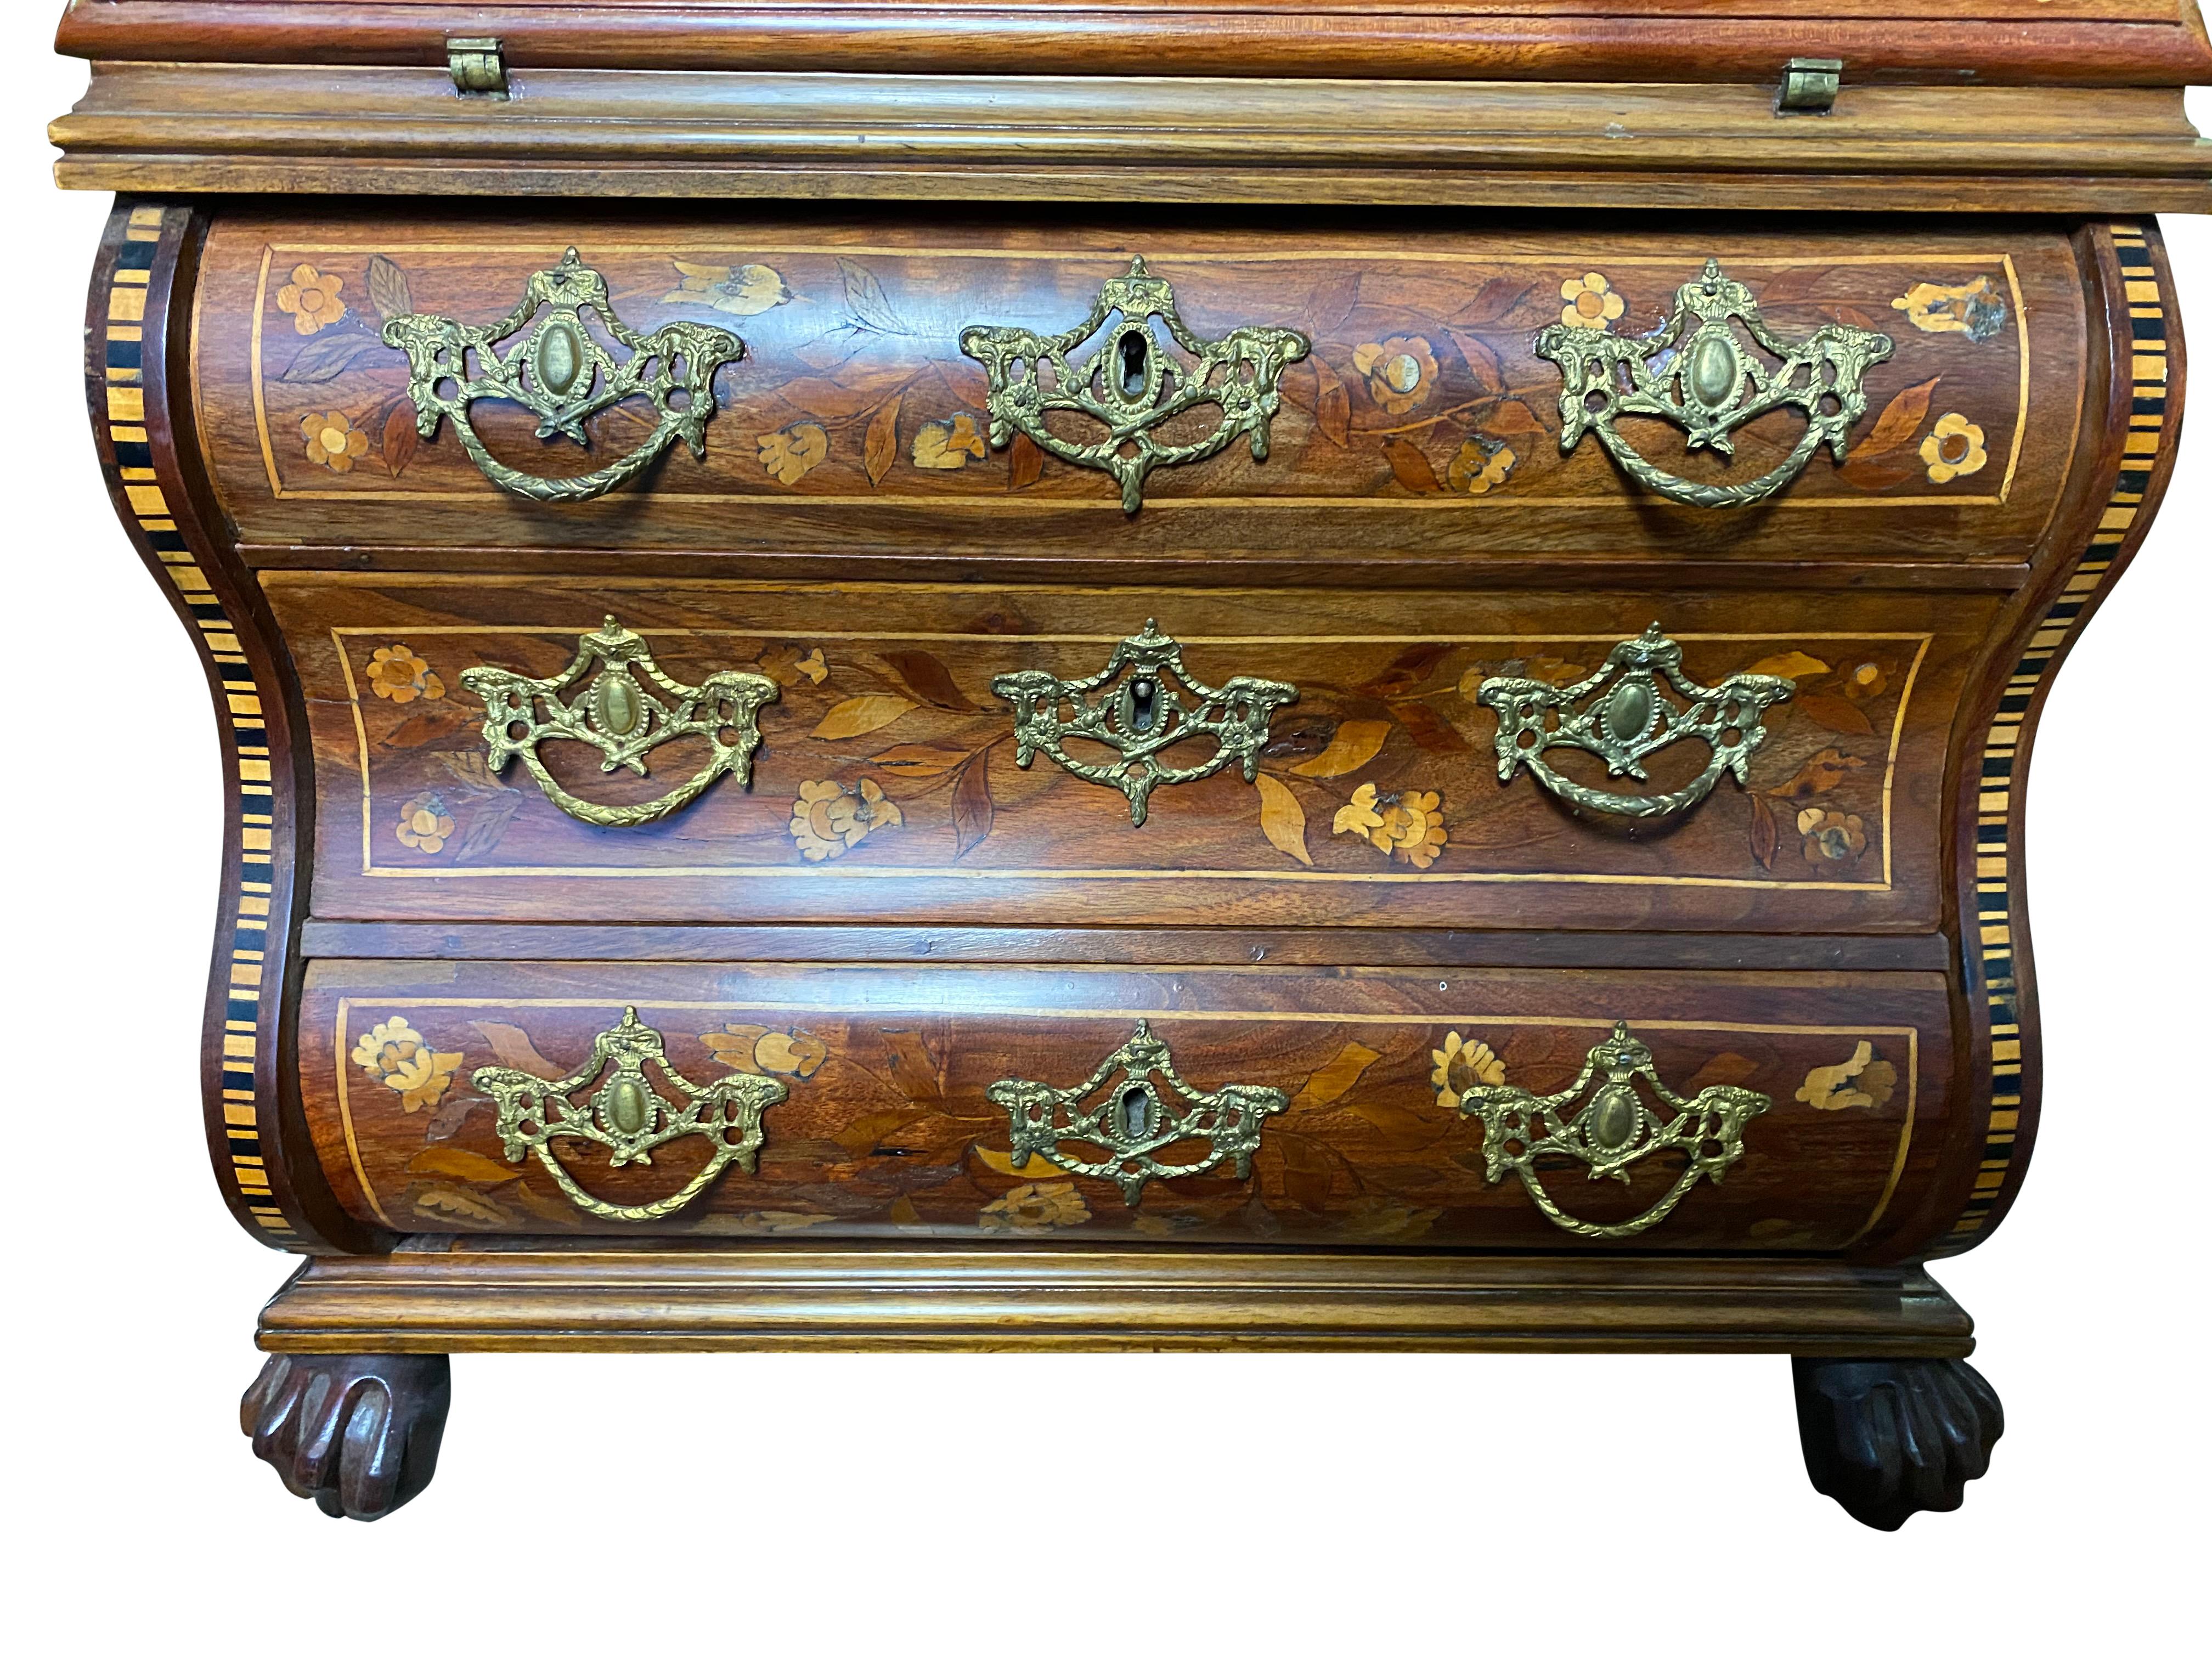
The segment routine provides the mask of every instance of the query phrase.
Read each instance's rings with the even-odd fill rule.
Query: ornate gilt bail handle
[[[787,1085],[763,1074],[738,1073],[702,1087],[693,1085],[669,1066],[661,1034],[640,1022],[635,1007],[629,1007],[618,1026],[598,1035],[591,1057],[577,1071],[556,1080],[505,1066],[483,1066],[471,1074],[474,1085],[498,1105],[495,1129],[510,1163],[533,1155],[576,1207],[603,1219],[636,1223],[659,1220],[688,1206],[732,1163],[751,1174],[763,1136],[762,1114],[788,1097]],[[609,1151],[609,1168],[651,1164],[653,1150],[695,1134],[708,1139],[712,1150],[706,1164],[678,1192],[649,1204],[632,1206],[611,1205],[589,1194],[554,1154],[553,1142],[564,1138],[596,1143]],[[645,1069],[649,1062],[675,1095],[672,1100],[657,1090]],[[582,1101],[572,1099],[597,1082]]]
[[[1617,817],[1646,818],[1680,811],[1705,799],[1724,771],[1745,784],[1748,760],[1769,736],[1761,721],[1765,709],[1793,696],[1796,682],[1774,676],[1741,672],[1708,688],[1682,674],[1680,647],[1653,623],[1641,637],[1618,644],[1599,672],[1567,688],[1528,678],[1498,678],[1483,682],[1475,700],[1498,716],[1495,745],[1501,783],[1509,782],[1523,765],[1553,793],[1578,807]],[[1644,795],[1601,791],[1574,781],[1550,765],[1546,751],[1562,747],[1580,750],[1605,760],[1609,775],[1645,780],[1644,757],[1687,738],[1710,745],[1708,763],[1698,776],[1676,791]]]
[[[489,665],[463,670],[460,684],[487,705],[483,730],[489,768],[496,775],[518,756],[548,799],[574,819],[601,828],[629,828],[661,819],[685,807],[724,774],[734,775],[741,787],[749,784],[750,762],[761,742],[757,710],[780,696],[775,682],[760,674],[732,670],[710,675],[696,687],[675,680],[659,669],[642,638],[608,617],[600,630],[580,636],[576,657],[558,676],[539,679]],[[539,757],[539,744],[550,738],[581,742],[600,751],[603,774],[623,768],[644,777],[652,750],[684,737],[704,738],[711,752],[697,774],[655,801],[627,806],[602,806],[580,799],[560,786]],[[562,698],[580,685],[582,689],[570,702]]]
[[[500,323],[472,326],[438,314],[410,314],[390,319],[381,332],[385,343],[408,355],[418,433],[426,440],[434,437],[441,417],[451,420],[466,453],[489,479],[512,493],[544,503],[580,502],[609,493],[643,471],[681,437],[697,459],[705,456],[705,428],[716,410],[713,382],[719,369],[744,356],[743,342],[724,330],[679,320],[644,336],[626,326],[611,309],[606,280],[571,247],[557,267],[533,275],[521,304]],[[539,418],[538,439],[564,436],[588,448],[584,422],[627,398],[648,398],[658,413],[657,428],[636,451],[589,475],[551,480],[518,471],[491,456],[471,424],[469,408],[478,398],[515,402]],[[588,310],[631,356],[622,362],[594,339],[583,318]],[[498,348],[520,334],[525,337],[502,356]]]
[[[1145,631],[1117,643],[1104,671],[1084,679],[1068,682],[1036,669],[1000,675],[992,680],[993,693],[1015,706],[1016,764],[1027,769],[1039,751],[1079,780],[1118,789],[1127,799],[1133,827],[1146,823],[1151,792],[1160,784],[1176,785],[1210,777],[1236,763],[1248,784],[1255,781],[1259,756],[1268,739],[1273,714],[1299,695],[1291,684],[1240,676],[1215,689],[1194,679],[1183,666],[1181,647],[1148,619]],[[1187,741],[1212,742],[1215,752],[1197,764],[1176,768],[1161,758],[1165,750]],[[1088,763],[1070,754],[1065,743],[1071,738],[1101,745],[1117,757],[1109,762]]]
[[[1728,1168],[1744,1156],[1743,1129],[1749,1120],[1771,1108],[1771,1097],[1731,1085],[1712,1085],[1688,1100],[1676,1095],[1659,1079],[1650,1051],[1619,1021],[1610,1038],[1592,1048],[1576,1082],[1557,1093],[1539,1097],[1511,1085],[1477,1085],[1462,1092],[1457,1109],[1482,1122],[1486,1181],[1495,1184],[1510,1170],[1516,1173],[1539,1210],[1557,1225],[1579,1237],[1607,1241],[1632,1237],[1663,1221],[1702,1177],[1719,1184]],[[1537,1168],[1539,1158],[1558,1156],[1581,1162],[1589,1179],[1610,1178],[1627,1183],[1632,1165],[1668,1150],[1682,1153],[1687,1161],[1669,1189],[1639,1215],[1618,1224],[1595,1224],[1568,1215],[1546,1188]],[[1640,1079],[1651,1099],[1636,1086]]]
[[[1571,452],[1589,430],[1637,483],[1672,501],[1703,507],[1740,507],[1775,495],[1800,475],[1824,444],[1839,465],[1845,459],[1849,430],[1865,412],[1864,374],[1894,351],[1891,337],[1842,324],[1826,324],[1794,345],[1768,330],[1747,288],[1725,276],[1717,260],[1708,259],[1702,276],[1679,289],[1671,319],[1655,333],[1630,338],[1602,330],[1552,324],[1535,337],[1534,349],[1561,369],[1561,453]],[[1789,457],[1765,476],[1738,484],[1696,483],[1666,472],[1642,457],[1613,424],[1620,416],[1650,416],[1668,422],[1687,433],[1687,447],[1733,455],[1733,432],[1770,411],[1784,408],[1801,410],[1809,423]],[[1742,349],[1735,330],[1739,324],[1756,343],[1781,362],[1771,368]]]
[[[1017,326],[973,325],[962,331],[960,349],[986,368],[990,443],[1003,448],[1018,431],[1044,451],[1068,463],[1105,471],[1119,483],[1125,513],[1139,512],[1150,471],[1208,459],[1244,435],[1255,460],[1266,460],[1284,367],[1307,356],[1311,346],[1307,336],[1286,328],[1248,325],[1233,329],[1219,341],[1201,340],[1182,320],[1169,282],[1149,275],[1142,258],[1134,258],[1127,274],[1104,282],[1086,319],[1062,334],[1046,336]],[[1214,429],[1179,444],[1158,437],[1161,428],[1203,405],[1219,409]],[[1054,413],[1086,419],[1100,430],[1095,441],[1082,443],[1054,431],[1046,416]],[[1173,359],[1153,329],[1157,322],[1188,360]],[[1097,336],[1098,343],[1087,356],[1073,362],[1069,355]]]
[[[1209,1093],[1194,1091],[1178,1075],[1168,1045],[1152,1034],[1147,1021],[1139,1020],[1131,1038],[1107,1058],[1082,1083],[1065,1089],[1028,1079],[1005,1079],[989,1085],[987,1097],[1008,1111],[1013,1167],[1024,1170],[1033,1153],[1071,1174],[1115,1182],[1133,1208],[1150,1180],[1205,1174],[1227,1161],[1246,1180],[1266,1118],[1287,1109],[1290,1097],[1283,1090],[1233,1083]],[[1203,1142],[1206,1154],[1191,1164],[1161,1163],[1157,1154],[1178,1143]],[[1085,1159],[1077,1146],[1105,1151],[1104,1159]]]

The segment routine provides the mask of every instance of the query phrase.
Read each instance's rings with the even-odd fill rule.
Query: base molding
[[[270,1352],[417,1354],[476,1351],[916,1350],[1408,1350],[1766,1352],[1876,1358],[1961,1358],[1973,1349],[1971,1320],[1923,1270],[1775,1258],[1453,1255],[1159,1249],[1103,1251],[1036,1245],[781,1244],[563,1248],[443,1238],[415,1241],[389,1256],[312,1258],[262,1311],[258,1342]]]

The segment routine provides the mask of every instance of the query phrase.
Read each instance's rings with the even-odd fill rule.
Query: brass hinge
[[[1789,60],[1785,66],[1777,113],[1832,113],[1838,94],[1844,64],[1841,59],[1799,58]]]
[[[463,94],[507,97],[509,89],[501,41],[495,38],[453,38],[447,41],[449,66],[455,86]]]

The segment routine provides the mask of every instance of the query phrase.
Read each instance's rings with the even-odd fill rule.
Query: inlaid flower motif
[[[719,311],[738,316],[756,315],[789,301],[793,296],[776,270],[763,264],[710,265],[673,260],[681,279],[678,287],[664,297],[663,304],[705,304]]]
[[[886,799],[873,779],[866,779],[851,789],[831,780],[803,782],[790,820],[790,832],[805,859],[815,863],[838,857],[878,830],[898,826],[904,821],[898,805]]]
[[[975,416],[962,413],[945,422],[925,423],[916,433],[911,447],[911,458],[917,467],[933,470],[955,470],[966,465],[972,459],[982,459],[986,453],[986,441]]]
[[[822,426],[807,422],[758,438],[759,459],[763,467],[782,484],[793,484],[821,463],[828,454],[828,436]]]
[[[1476,495],[1485,495],[1506,480],[1517,461],[1516,452],[1501,441],[1486,439],[1478,434],[1465,439],[1448,465],[1446,477],[1449,488],[1455,491]]]
[[[312,336],[344,319],[349,308],[339,296],[343,285],[340,276],[322,274],[311,264],[302,264],[294,268],[289,281],[279,289],[276,300],[280,311],[291,316],[295,332],[301,337]]]
[[[350,473],[357,461],[368,453],[370,441],[367,433],[352,426],[348,416],[335,411],[326,414],[309,414],[301,421],[301,429],[308,460],[337,473]]]
[[[404,1017],[396,1016],[374,1026],[357,1041],[350,1054],[353,1061],[379,1082],[400,1095],[404,1110],[410,1113],[438,1103],[464,1056],[460,1053],[434,1053],[423,1036],[411,1027]]]
[[[1930,482],[1940,484],[1980,471],[1987,462],[1984,429],[1957,412],[1942,415],[1928,437],[1922,443],[1919,453]]]
[[[1816,867],[1853,861],[1864,851],[1867,844],[1863,821],[1859,816],[1809,806],[1798,813],[1796,824],[1802,838],[1802,855],[1808,863]]]
[[[1408,791],[1399,793],[1379,793],[1375,784],[1362,784],[1334,817],[1333,833],[1360,835],[1385,854],[1402,859],[1421,869],[1431,865],[1448,840],[1437,792]]]
[[[1560,320],[1567,325],[1601,331],[1625,314],[1626,301],[1611,289],[1606,276],[1593,270],[1579,277],[1569,278],[1560,285],[1560,296],[1565,302]]]
[[[1794,1097],[1818,1110],[1834,1110],[1861,1107],[1880,1108],[1889,1103],[1899,1080],[1893,1063],[1876,1057],[1872,1043],[1863,1039],[1857,1042],[1853,1054],[1841,1064],[1812,1068]]]
[[[404,705],[417,699],[439,700],[446,695],[441,678],[430,669],[428,664],[403,644],[376,648],[367,675],[374,696]]]
[[[1072,1182],[1033,1182],[1016,1188],[982,1208],[978,1220],[984,1231],[1001,1232],[1043,1232],[1079,1224],[1090,1219],[1091,1212]]]
[[[1371,398],[1387,413],[1398,414],[1408,411],[1427,399],[1434,391],[1439,369],[1429,342],[1414,336],[1401,336],[1355,347],[1352,362],[1356,369],[1364,377]]]
[[[441,851],[455,830],[455,823],[441,797],[434,792],[416,796],[404,805],[395,833],[403,844],[425,854],[434,854]]]
[[[1336,1227],[1337,1237],[1348,1242],[1367,1243],[1409,1242],[1423,1237],[1443,1212],[1437,1208],[1419,1208],[1387,1198],[1367,1196],[1354,1200]]]
[[[1843,681],[1843,690],[1846,697],[1853,701],[1869,701],[1880,696],[1888,684],[1886,672],[1879,664],[1869,661],[1858,664],[1845,672]]]
[[[1466,1041],[1455,1030],[1448,1033],[1443,1048],[1431,1050],[1433,1064],[1431,1082],[1437,1089],[1439,1104],[1448,1109],[1456,1109],[1461,1097],[1468,1090],[1478,1086],[1502,1085],[1505,1080],[1505,1066],[1485,1042]]]
[[[818,685],[828,677],[829,666],[818,646],[802,654],[795,646],[787,644],[770,647],[756,659],[756,665],[781,686],[789,687],[802,679]]]
[[[1924,283],[1914,284],[1905,295],[1892,301],[1893,309],[1904,311],[1916,329],[1932,333],[1962,332],[1977,343],[1992,337],[2002,328],[2008,310],[1990,276],[1983,274],[1963,286],[1949,287]]]
[[[810,1078],[828,1057],[827,1045],[805,1031],[774,1030],[757,1025],[728,1025],[721,1031],[703,1033],[702,1041],[720,1062],[741,1072]]]

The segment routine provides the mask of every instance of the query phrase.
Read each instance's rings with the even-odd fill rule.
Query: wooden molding
[[[749,69],[936,74],[1131,75],[1172,64],[1183,75],[1369,76],[1415,79],[1766,81],[1771,88],[1791,56],[1840,57],[1850,82],[2180,86],[2212,77],[2212,60],[2191,0],[2073,0],[2057,18],[2040,0],[1974,0],[1934,13],[1899,0],[1832,0],[1778,17],[1771,0],[1586,0],[1577,8],[1535,0],[1341,0],[1322,6],[1237,0],[1054,0],[906,8],[872,0],[834,0],[803,6],[744,0],[662,0],[662,3],[490,5],[354,3],[341,8],[313,0],[80,0],[63,19],[59,50],[101,60],[440,65],[449,35],[498,36],[516,68]]]
[[[83,102],[51,127],[64,185],[106,190],[451,195],[1082,200],[1573,207],[1859,210],[1875,190],[1887,210],[2143,213],[2204,209],[2212,152],[2186,120],[2178,88],[1847,86],[1831,117],[1778,117],[1771,85],[1074,77],[550,70],[519,71],[511,100],[463,99],[444,70],[134,64],[101,65]]]
[[[1443,1255],[1174,1249],[782,1245],[691,1249],[659,1238],[649,1250],[504,1249],[464,1239],[421,1238],[391,1256],[314,1259],[263,1310],[258,1345],[268,1352],[421,1353],[482,1351],[1290,1349],[1720,1352],[1955,1358],[1972,1352],[1971,1321],[1943,1290],[1917,1268],[1875,1269],[1808,1261]]]

